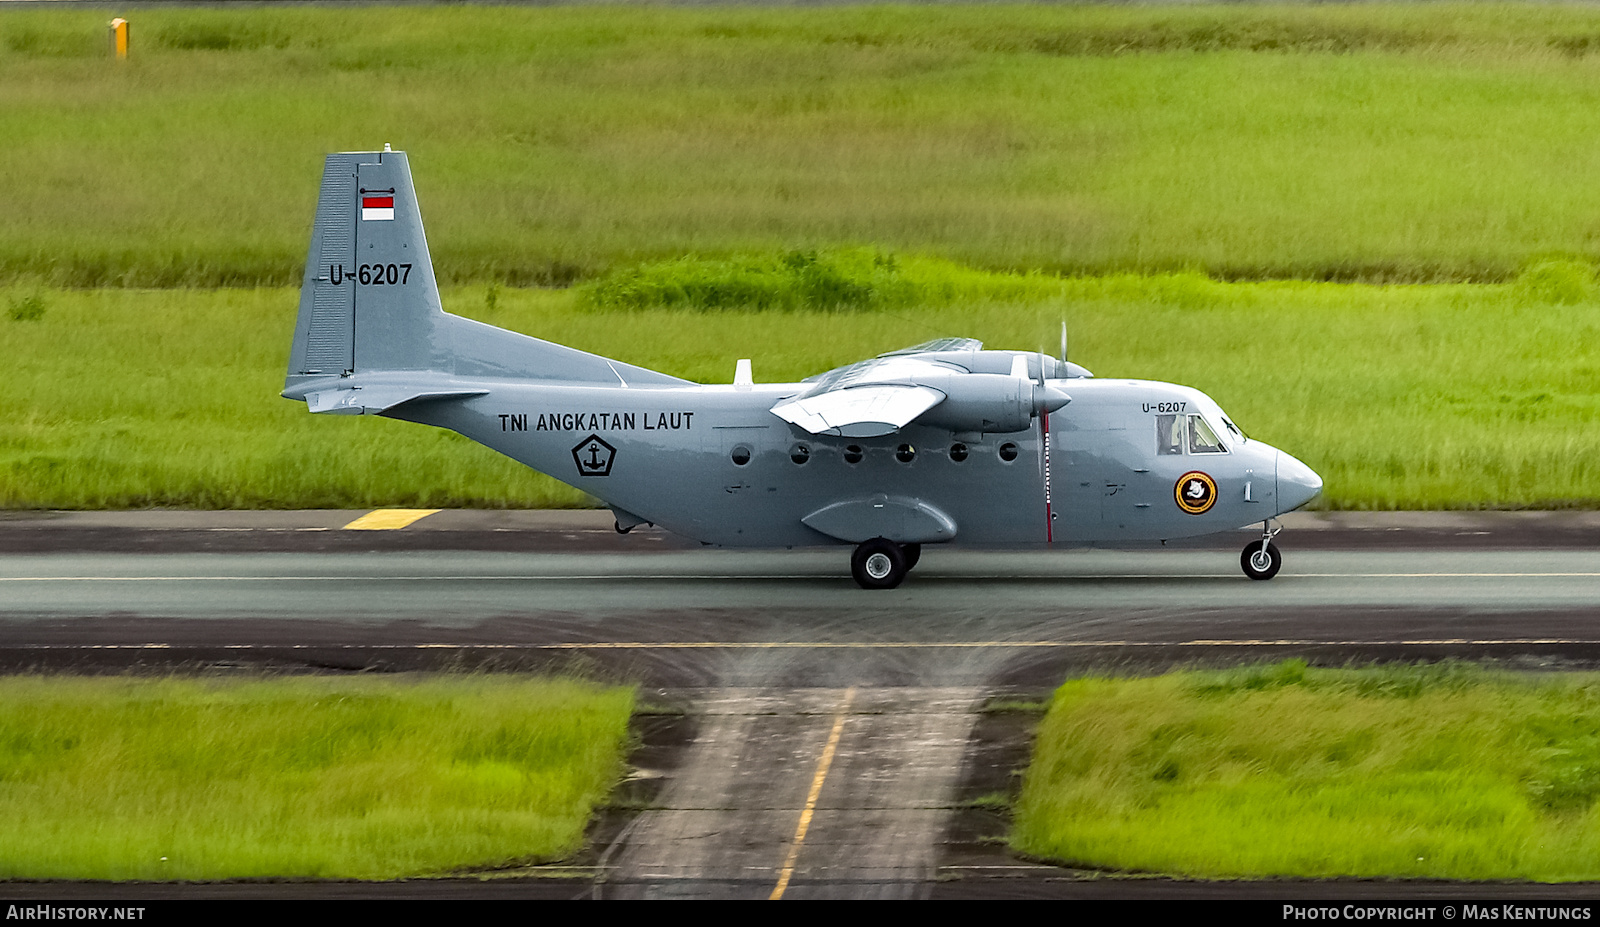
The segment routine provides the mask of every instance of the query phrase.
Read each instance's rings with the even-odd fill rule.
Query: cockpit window
[[[1184,453],[1184,431],[1183,416],[1169,415],[1156,415],[1156,426],[1158,454],[1163,455],[1180,455]]]
[[[1190,452],[1194,454],[1211,454],[1226,453],[1226,449],[1222,444],[1208,423],[1200,415],[1189,415],[1189,442]]]

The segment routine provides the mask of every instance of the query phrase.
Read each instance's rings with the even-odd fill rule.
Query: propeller
[[[1060,408],[1068,399],[1065,394],[1049,387],[1046,382],[1045,369],[1046,356],[1042,346],[1040,350],[1036,396],[1043,398],[1040,407],[1041,469],[1047,545],[1053,545],[1053,525],[1054,515],[1052,507],[1050,449],[1051,440],[1048,414],[1055,408]],[[1052,404],[1052,400],[1058,397],[1063,401]]]
[[[1058,409],[1070,402],[1070,396],[1048,383],[1045,376],[1044,353],[1041,349],[1038,355],[1039,365],[1037,377],[1030,375],[1028,359],[1024,354],[1014,354],[1010,373],[1012,377],[1026,381],[1031,388],[1031,404],[1035,414],[1047,413]]]
[[[1093,377],[1093,373],[1078,365],[1070,364],[1068,350],[1069,344],[1067,323],[1064,318],[1061,323],[1060,334],[1060,361],[1063,371],[1061,375],[1068,378]]]

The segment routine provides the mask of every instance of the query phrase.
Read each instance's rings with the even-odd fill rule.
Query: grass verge
[[[570,681],[468,676],[419,679],[292,678],[248,681],[20,676],[0,680],[0,820],[0,878],[150,880],[297,877],[387,879],[557,859],[579,848],[591,809],[608,794],[620,773],[633,692]]]
[[[1212,877],[1363,877],[1567,881],[1600,879],[1600,674],[1513,675],[1460,664],[1330,671],[1293,661],[1220,672],[1182,672],[1151,679],[1079,679],[1061,686],[1042,725],[1017,812],[1013,846],[1026,853],[1075,865]]]
[[[751,309],[715,290],[726,263],[678,261],[600,279],[595,289],[641,276],[712,296],[700,300],[648,299],[597,306],[593,291],[468,287],[446,291],[446,307],[463,315],[703,382],[730,382],[736,359],[749,356],[762,382],[791,381],[888,350],[946,335],[978,336],[992,347],[1055,350],[1063,318],[1070,324],[1073,358],[1104,376],[1149,378],[1188,384],[1208,392],[1252,435],[1304,459],[1326,479],[1325,507],[1346,509],[1551,508],[1600,506],[1600,296],[1588,265],[1544,261],[1510,284],[1381,286],[1319,283],[1222,283],[1197,274],[1070,278],[986,273],[927,258],[899,258],[892,273],[869,261],[845,284],[890,280],[889,293],[912,291],[917,303],[856,309]],[[0,350],[8,359],[8,414],[0,419],[0,507],[85,509],[166,506],[204,508],[561,507],[587,504],[582,493],[451,434],[380,418],[307,415],[303,405],[278,398],[298,296],[291,290],[72,291],[27,285],[0,289]],[[777,304],[805,305],[804,276],[763,278]],[[820,253],[835,271],[850,265]]]
[[[121,65],[107,59],[103,10],[5,10],[0,19],[0,176],[5,178],[0,277],[74,286],[293,285],[298,279],[324,154],[392,144],[411,153],[431,230],[456,244],[436,251],[444,280],[556,285],[648,259],[866,245],[935,255],[986,268],[1081,274],[1198,270],[1226,279],[1505,280],[1541,254],[1598,257],[1600,81],[1600,10],[1580,4],[1115,5],[982,3],[790,7],[364,7],[273,4],[242,9],[140,8],[132,18],[134,53]]]

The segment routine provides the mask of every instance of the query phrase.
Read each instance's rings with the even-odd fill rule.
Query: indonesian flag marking
[[[362,196],[362,220],[367,221],[375,220],[382,221],[391,221],[395,218],[394,201],[394,196]]]

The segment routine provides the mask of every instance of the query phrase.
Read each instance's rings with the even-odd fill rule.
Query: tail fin
[[[342,153],[327,156],[305,273],[284,395],[296,399],[357,375],[386,372],[431,371],[446,375],[556,380],[628,385],[683,384],[679,379],[458,317],[443,311],[405,152],[389,151]]]
[[[361,371],[430,369],[438,366],[426,338],[430,321],[443,314],[405,154],[401,152],[339,153],[327,157],[304,281],[288,378],[339,376]]]

